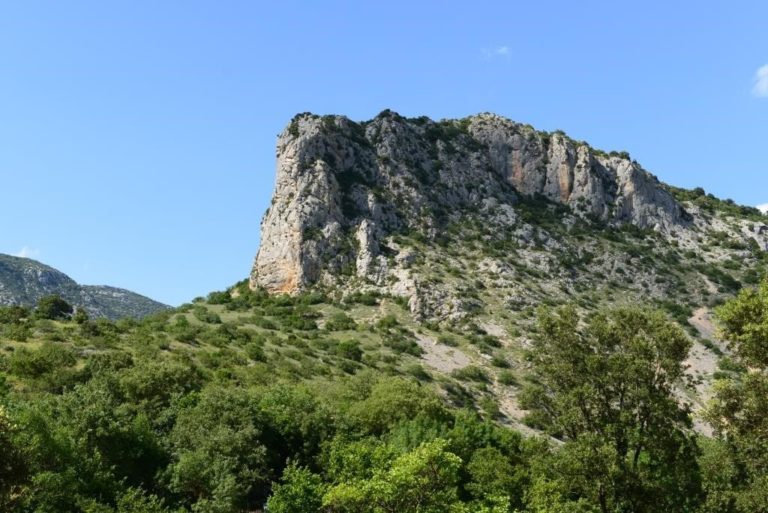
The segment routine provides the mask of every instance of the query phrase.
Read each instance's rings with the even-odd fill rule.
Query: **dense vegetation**
[[[666,314],[651,310],[619,308],[582,315],[573,307],[539,311],[534,342],[525,358],[530,369],[520,395],[539,436],[524,436],[498,422],[487,391],[491,381],[514,387],[518,381],[501,357],[497,376],[472,365],[448,378],[419,366],[420,346],[413,341],[420,328],[404,324],[397,301],[364,294],[338,301],[316,294],[293,297],[272,296],[241,286],[142,321],[92,320],[53,297],[43,300],[36,311],[18,307],[0,308],[0,511],[109,513],[214,512],[259,511],[267,504],[270,512],[602,512],[768,512],[768,281],[757,290],[746,290],[718,310],[725,337],[733,343],[732,369],[719,380],[708,416],[717,433],[713,439],[694,434],[688,408],[675,396],[691,340]],[[439,341],[450,347],[471,342],[495,352],[494,337],[443,332]]]

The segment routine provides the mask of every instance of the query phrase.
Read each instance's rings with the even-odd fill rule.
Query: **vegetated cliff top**
[[[732,249],[767,249],[765,217],[759,210],[722,201],[697,189],[690,191],[665,185],[624,152],[607,153],[571,139],[561,132],[546,133],[492,114],[482,114],[458,120],[433,121],[425,117],[408,119],[386,110],[369,122],[356,123],[342,116],[297,115],[279,137],[277,147],[277,177],[272,204],[262,222],[262,242],[251,276],[252,286],[278,292],[295,292],[314,285],[334,285],[357,277],[357,285],[371,284],[398,295],[413,296],[414,287],[398,285],[407,279],[403,272],[416,260],[431,260],[429,248],[441,247],[476,255],[454,255],[454,263],[483,263],[499,275],[500,258],[535,267],[551,276],[574,267],[568,260],[594,262],[585,251],[626,260],[626,247],[616,255],[606,254],[598,240],[623,232],[634,234],[638,240],[653,241],[651,251],[667,247],[685,254],[706,252],[714,244],[705,244],[708,238],[733,240]],[[445,264],[445,251],[438,250],[436,265]],[[540,258],[517,254],[544,249]],[[693,258],[704,265],[711,260],[704,255]],[[606,280],[615,273],[599,273]],[[715,251],[717,259],[725,253]]]
[[[0,254],[0,305],[13,305],[34,306],[42,296],[57,294],[73,305],[84,308],[92,317],[105,317],[111,319],[126,317],[140,318],[168,308],[168,306],[136,293],[117,287],[80,285],[64,273],[32,259]]]

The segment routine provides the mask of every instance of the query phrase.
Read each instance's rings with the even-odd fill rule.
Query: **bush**
[[[360,304],[368,306],[375,306],[379,304],[379,294],[372,292],[366,292],[364,293],[358,292],[348,296],[344,299],[344,303],[349,304]]]
[[[494,355],[491,361],[492,365],[496,367],[502,368],[506,368],[510,367],[510,365],[506,358],[500,355]]]
[[[72,306],[58,295],[48,295],[39,299],[35,311],[35,316],[42,319],[64,319],[70,317],[74,310]]]
[[[195,306],[193,309],[193,314],[195,318],[204,323],[216,324],[220,324],[222,322],[220,316],[214,312],[209,311],[206,307],[202,306]]]
[[[335,353],[340,357],[359,362],[362,358],[363,353],[357,341],[351,340],[345,340],[336,344]]]
[[[325,328],[329,331],[341,331],[352,330],[356,329],[356,322],[351,318],[342,312],[334,314],[331,318],[327,320],[325,324]]]
[[[309,513],[320,511],[322,506],[322,498],[326,488],[321,477],[304,468],[299,467],[293,462],[284,471],[281,483],[274,485],[272,494],[267,503],[268,511],[272,513]]]
[[[209,304],[217,305],[230,303],[232,301],[232,297],[230,293],[226,291],[216,291],[208,294],[207,300]]]
[[[477,366],[469,365],[469,366],[452,371],[451,375],[455,378],[462,381],[469,381],[482,382],[486,383],[490,381],[490,378],[485,370]]]
[[[399,324],[397,319],[395,316],[390,314],[383,317],[377,322],[376,326],[381,329],[388,329],[396,327]]]
[[[405,353],[420,357],[423,352],[420,346],[414,341],[405,337],[405,336],[399,333],[386,333],[383,337],[383,344],[398,353]]]
[[[29,318],[30,312],[28,308],[16,305],[6,306],[0,307],[0,324],[5,324],[18,323],[25,319]]]
[[[504,370],[498,373],[497,381],[501,384],[507,386],[513,386],[517,384],[517,380],[515,376],[510,370]]]
[[[454,337],[449,335],[441,335],[437,338],[437,342],[444,345],[452,347],[457,347],[459,344],[458,340]]]
[[[13,374],[20,377],[31,378],[36,378],[59,368],[73,366],[77,361],[76,355],[72,350],[53,343],[46,343],[36,350],[30,350],[22,348],[14,352],[10,359],[10,367]]]
[[[6,326],[2,331],[2,335],[7,338],[13,340],[20,342],[26,342],[31,335],[31,330],[27,324],[11,324]]]

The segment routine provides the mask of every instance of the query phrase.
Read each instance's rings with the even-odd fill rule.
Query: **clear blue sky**
[[[82,283],[122,286],[175,305],[246,278],[259,243],[259,222],[270,200],[274,177],[275,137],[296,112],[338,113],[365,120],[387,107],[408,116],[457,117],[488,110],[548,130],[561,129],[604,150],[625,150],[665,181],[685,187],[701,186],[717,195],[752,205],[768,202],[768,69],[758,84],[758,70],[768,63],[768,2],[630,2],[390,1],[384,2],[136,1],[57,1],[13,0],[0,3],[0,252],[29,254],[63,271]]]

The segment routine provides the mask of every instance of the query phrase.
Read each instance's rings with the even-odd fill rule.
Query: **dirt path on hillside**
[[[712,397],[712,386],[715,372],[717,372],[720,356],[700,342],[695,341],[684,364],[687,368],[686,374],[691,378],[696,397],[693,402],[694,424],[695,430],[706,435],[712,435],[712,428],[701,420],[700,416],[705,406]],[[725,344],[717,338],[717,330],[712,318],[712,311],[708,308],[702,307],[694,311],[688,321],[698,332],[701,338],[709,341],[717,346],[721,352],[728,354]]]
[[[694,326],[702,337],[709,340],[715,340],[716,330],[712,317],[712,313],[710,309],[706,307],[701,307],[693,312],[693,316],[687,320],[689,323]]]

